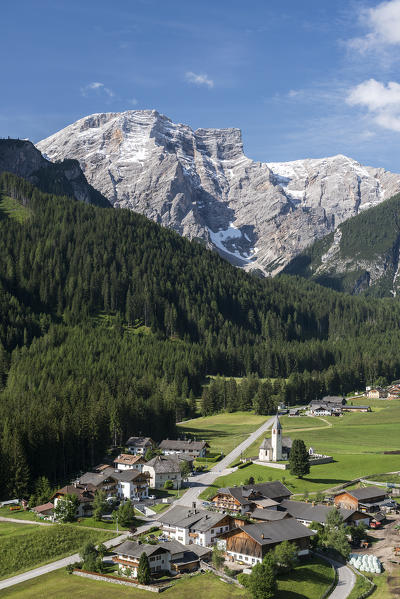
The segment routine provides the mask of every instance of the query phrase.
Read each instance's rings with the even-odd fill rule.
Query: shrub
[[[173,481],[171,480],[166,480],[164,484],[164,489],[168,490],[173,489]]]
[[[238,469],[242,469],[247,467],[253,464],[251,463],[253,462],[249,461],[247,462],[241,463],[238,467]]]

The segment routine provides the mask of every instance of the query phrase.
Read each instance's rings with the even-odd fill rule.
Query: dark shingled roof
[[[159,445],[159,448],[163,450],[181,451],[185,450],[194,451],[200,451],[205,448],[209,447],[208,443],[204,441],[180,440],[171,440],[167,439],[162,441]]]
[[[283,508],[293,517],[299,519],[307,521],[314,521],[325,524],[329,512],[333,509],[337,509],[330,506],[320,505],[313,505],[310,503],[288,500],[283,500],[280,505]],[[341,508],[338,510],[345,521],[353,515],[357,510]]]
[[[127,555],[131,557],[140,558],[143,552],[148,556],[149,556],[158,551],[160,553],[165,553],[169,551],[160,545],[153,545],[141,544],[131,541],[126,541],[120,545],[113,550],[113,553],[117,555]]]
[[[180,466],[178,457],[175,455],[158,455],[146,463],[144,467],[149,466],[153,468],[156,473],[180,473]]]
[[[247,485],[239,487],[222,488],[218,490],[219,493],[230,494],[242,504],[247,504],[252,500],[248,492],[250,490],[260,498],[268,498],[273,499],[283,497],[290,497],[292,494],[288,488],[284,484],[279,481],[273,481],[273,482],[254,484],[256,485]],[[245,495],[242,493],[245,492]]]
[[[260,449],[272,449],[272,442],[271,438],[265,438],[262,443],[260,447]],[[292,446],[292,439],[289,437],[282,437],[282,448],[286,448],[290,449]]]
[[[364,500],[373,499],[377,497],[386,496],[386,492],[384,488],[375,486],[371,486],[367,487],[364,487],[347,491],[345,488],[342,492],[346,492],[360,501],[361,500],[366,501]]]
[[[153,442],[151,438],[147,437],[138,437],[132,436],[127,440],[126,445],[129,446],[133,445],[139,447],[145,447],[151,445],[153,445]]]
[[[158,519],[161,523],[182,528],[189,528],[194,531],[204,532],[216,526],[226,516],[218,512],[210,512],[203,510],[197,510],[182,506],[175,506],[169,510],[167,514],[159,516]]]
[[[265,522],[242,526],[238,527],[255,540],[259,545],[266,545],[278,543],[286,540],[290,541],[303,538],[314,536],[314,532],[293,518],[286,518],[276,522]]]
[[[271,521],[276,521],[281,520],[289,516],[288,512],[282,510],[268,509],[261,509],[257,508],[251,512],[250,515],[251,518],[256,520]]]

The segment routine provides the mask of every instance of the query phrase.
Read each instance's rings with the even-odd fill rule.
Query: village
[[[234,455],[239,457],[234,466],[233,452],[224,457],[213,454],[207,441],[190,438],[166,439],[158,443],[149,437],[131,436],[126,440],[124,451],[106,460],[55,491],[45,504],[29,505],[30,512],[44,522],[92,521],[97,511],[97,520],[115,526],[115,531],[123,534],[118,544],[108,548],[108,571],[104,573],[104,567],[77,561],[68,568],[75,574],[111,582],[123,581],[138,588],[163,589],[172,581],[196,572],[214,572],[231,584],[243,586],[241,575],[251,577],[253,566],[260,564],[279,547],[290,548],[299,564],[325,551],[323,558],[334,564],[340,553],[328,541],[332,518],[343,532],[347,548],[342,557],[351,560],[353,570],[359,575],[353,564],[363,567],[362,555],[373,555],[375,572],[382,572],[383,565],[373,554],[373,534],[388,525],[392,532],[398,521],[398,489],[380,483],[352,485],[307,497],[294,494],[283,480],[255,481],[251,475],[244,484],[217,488],[204,500],[204,485],[212,483],[220,474],[238,472],[250,464],[280,470],[290,469],[290,458],[294,442],[291,437],[283,435],[281,421],[285,418],[295,422],[300,418],[342,417],[348,414],[371,413],[370,403],[360,403],[361,396],[350,398],[328,396],[297,409],[280,405],[277,414],[265,422],[245,443],[247,447],[261,438],[257,456],[246,457],[241,446]],[[333,465],[334,458],[307,447],[307,461],[310,469],[320,464]],[[387,391],[379,388],[366,390],[366,400],[388,399],[390,393],[400,392],[400,384]],[[20,510],[28,511],[28,500],[3,502],[3,507],[16,516]],[[131,515],[129,525],[123,517],[123,510]],[[149,576],[143,578],[143,563]]]

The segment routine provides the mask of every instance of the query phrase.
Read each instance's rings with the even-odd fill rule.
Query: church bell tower
[[[273,422],[272,427],[271,443],[272,445],[272,461],[276,462],[282,460],[282,428],[279,420],[278,415],[276,415]]]

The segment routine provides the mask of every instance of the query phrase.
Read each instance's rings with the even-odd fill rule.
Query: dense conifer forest
[[[175,435],[175,422],[194,413],[197,397],[202,396],[202,410],[205,415],[219,410],[254,409],[259,413],[271,413],[278,401],[303,402],[322,394],[346,392],[381,377],[391,380],[400,377],[400,304],[396,301],[346,296],[301,279],[287,276],[276,279],[258,279],[228,264],[216,254],[132,212],[89,206],[71,199],[46,194],[16,176],[4,173],[0,178],[0,200],[10,198],[27,211],[23,219],[0,211],[0,488],[4,496],[24,494],[39,475],[46,475],[55,484],[100,460],[109,445],[123,443],[128,435],[143,433],[157,440]],[[241,382],[218,379],[203,391],[202,385],[209,374],[246,378]]]

